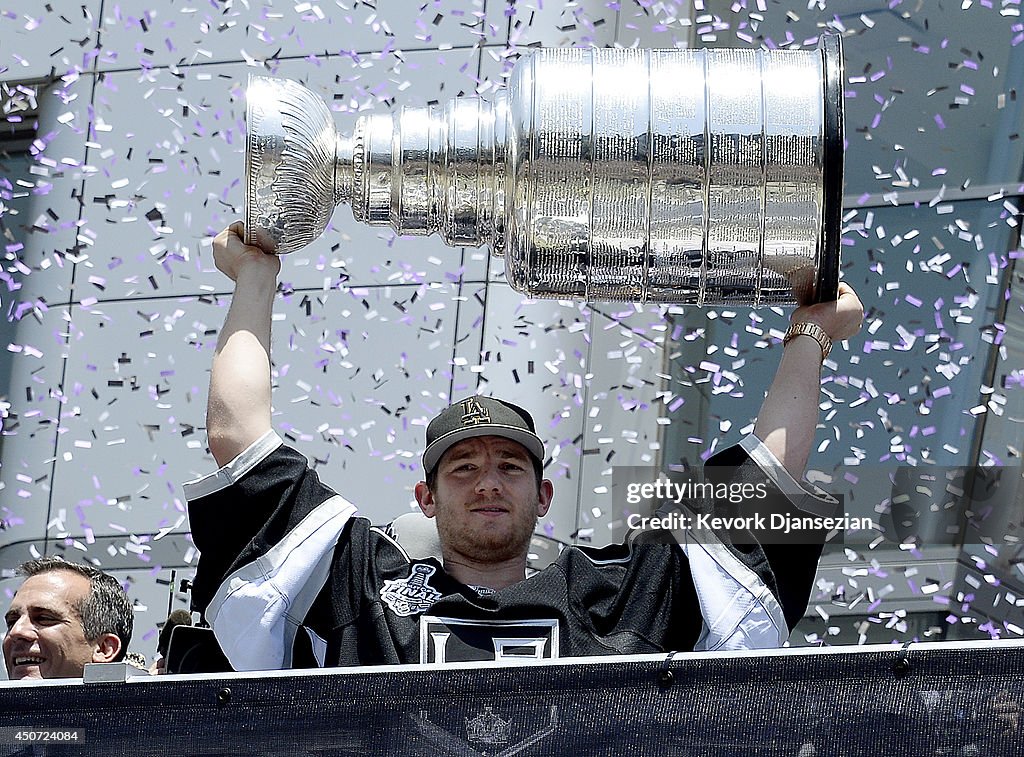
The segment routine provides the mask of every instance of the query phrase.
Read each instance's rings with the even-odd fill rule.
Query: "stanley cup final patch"
[[[407,617],[425,612],[443,595],[428,584],[428,580],[437,571],[433,566],[425,564],[414,564],[408,577],[403,579],[385,580],[380,592],[381,600],[398,616]]]

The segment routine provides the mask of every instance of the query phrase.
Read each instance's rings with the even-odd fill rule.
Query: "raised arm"
[[[270,335],[273,303],[280,266],[278,256],[264,253],[258,248],[244,245],[240,236],[244,230],[243,224],[237,221],[214,239],[214,257],[217,268],[236,283],[231,304],[219,337],[212,365],[207,414],[208,445],[219,466],[228,463],[271,428]]]
[[[757,418],[754,433],[771,451],[795,479],[801,480],[813,444],[818,415],[820,371],[823,360],[821,345],[813,336],[798,335],[786,343],[780,364]],[[859,331],[863,318],[863,307],[852,287],[840,283],[837,301],[798,308],[791,316],[791,324],[806,322],[818,324],[834,343],[851,337]]]

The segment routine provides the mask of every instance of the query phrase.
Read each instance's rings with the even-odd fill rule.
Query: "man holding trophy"
[[[295,230],[317,214],[286,212],[280,184],[295,153],[287,120],[311,109],[295,106],[295,89],[281,96],[280,109],[261,101],[269,84],[262,82],[263,94],[250,93],[246,223],[237,222],[214,239],[215,264],[236,286],[213,360],[207,420],[209,444],[220,470],[186,485],[193,536],[201,555],[193,590],[193,606],[204,613],[235,670],[320,666],[540,659],[592,655],[781,647],[806,608],[822,546],[817,537],[804,544],[733,543],[726,535],[667,542],[636,531],[622,544],[601,548],[569,547],[547,568],[527,577],[527,550],[537,521],[553,506],[554,486],[542,476],[545,451],[528,411],[495,397],[466,397],[443,410],[426,428],[422,479],[414,489],[421,511],[437,525],[440,555],[414,557],[392,535],[355,515],[356,506],[321,482],[302,454],[285,445],[271,424],[271,322],[281,253],[313,238],[323,229]],[[588,164],[578,168],[591,217],[560,218],[539,199],[554,156],[572,160],[572,149],[519,153],[480,147],[480,133],[516,131],[509,144],[580,132],[584,125],[543,119],[542,60],[510,85],[509,97],[487,110],[475,105],[477,151],[501,166],[502,187],[465,200],[447,219],[452,243],[487,242],[510,257],[509,272],[541,295],[715,303],[776,304],[789,296],[796,303],[778,367],[751,435],[707,461],[736,483],[764,492],[773,509],[795,516],[833,516],[837,502],[801,481],[817,427],[820,368],[833,343],[858,333],[864,310],[854,290],[837,280],[841,165],[828,150],[842,131],[825,116],[818,129],[791,127],[793,143],[814,147],[809,158],[796,148],[782,151],[807,165],[780,167],[772,156],[773,116],[764,111],[757,129],[725,128],[713,107],[715,69],[739,65],[730,57],[699,62],[707,82],[700,96],[706,117],[700,128],[675,124],[708,154],[690,162],[658,152],[655,93],[646,104],[648,140],[627,149],[641,178],[616,159],[617,175],[593,161],[617,139],[601,133],[597,114],[603,96],[595,78]],[[392,161],[388,197],[418,196],[414,154],[464,156],[472,150],[422,150],[411,135],[388,157],[374,153],[372,122],[350,139],[302,137],[301,143],[326,145],[322,177],[331,198],[362,206],[367,223],[398,216],[374,211],[375,162]],[[602,191],[618,196],[638,182],[646,185],[637,229],[605,234],[613,209],[602,210]],[[807,74],[823,56],[824,71],[808,91],[835,97],[837,49],[824,45],[818,57],[784,62]],[[646,51],[574,51],[567,56],[624,53],[652,79],[651,94],[665,66],[693,64],[691,59],[658,62]],[[751,50],[766,91],[795,73]],[[516,87],[536,86],[534,122],[518,116]],[[448,235],[441,224],[402,217],[399,231]],[[315,189],[312,163],[296,173]],[[741,172],[748,147],[758,170]],[[277,124],[282,134],[268,137],[260,125]],[[445,122],[454,124],[466,108],[459,105]],[[749,222],[757,235],[731,232]],[[693,225],[674,221],[696,213]],[[401,113],[399,120],[432,116]],[[619,250],[621,266],[607,259]]]

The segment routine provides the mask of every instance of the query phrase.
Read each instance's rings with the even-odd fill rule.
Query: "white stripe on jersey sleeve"
[[[710,532],[701,530],[698,537],[685,528],[673,532],[687,557],[703,620],[701,635],[694,647],[694,651],[730,651],[780,648],[787,639],[789,633],[783,610],[776,597],[757,574],[737,559],[733,553]]]
[[[271,429],[254,442],[236,457],[220,469],[210,474],[183,484],[184,493],[188,501],[193,501],[228,487],[238,480],[281,445],[284,441]]]
[[[356,510],[355,506],[336,494],[312,511],[276,545],[263,555],[229,575],[221,585],[205,613],[226,656],[236,671],[283,669],[291,666],[295,637],[316,597],[327,581],[333,560],[334,548],[343,529]]]
[[[828,517],[835,515],[838,505],[838,500],[809,482],[802,484],[795,479],[765,444],[752,433],[742,439],[739,445],[780,490],[795,507],[810,514]]]

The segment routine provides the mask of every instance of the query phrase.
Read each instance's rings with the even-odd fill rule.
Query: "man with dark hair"
[[[51,557],[27,561],[17,568],[17,574],[27,577],[17,591],[5,616],[6,630],[2,646],[8,677],[12,680],[82,677],[85,663],[119,662],[125,657],[133,628],[133,607],[123,588],[114,577],[97,569]]]
[[[193,588],[193,604],[210,622],[234,669],[539,658],[670,651],[755,649],[781,646],[805,610],[821,550],[821,541],[785,545],[735,544],[728,540],[651,541],[636,532],[623,544],[597,549],[567,547],[551,566],[527,578],[527,549],[538,519],[549,512],[554,485],[542,477],[544,447],[528,411],[500,399],[475,395],[450,405],[428,424],[422,461],[424,477],[414,493],[423,515],[436,520],[441,555],[412,554],[383,530],[354,515],[355,506],[320,482],[302,454],[285,446],[271,425],[270,326],[280,260],[242,242],[238,223],[216,237],[213,254],[218,268],[235,282],[235,293],[214,355],[207,416],[209,445],[220,470],[186,486],[193,537],[201,555]],[[794,516],[832,516],[836,501],[800,483],[817,423],[820,370],[832,342],[856,335],[864,314],[854,290],[841,284],[837,301],[794,310],[779,367],[751,435],[708,462],[728,469],[731,483],[750,491],[763,491],[775,508]]]

